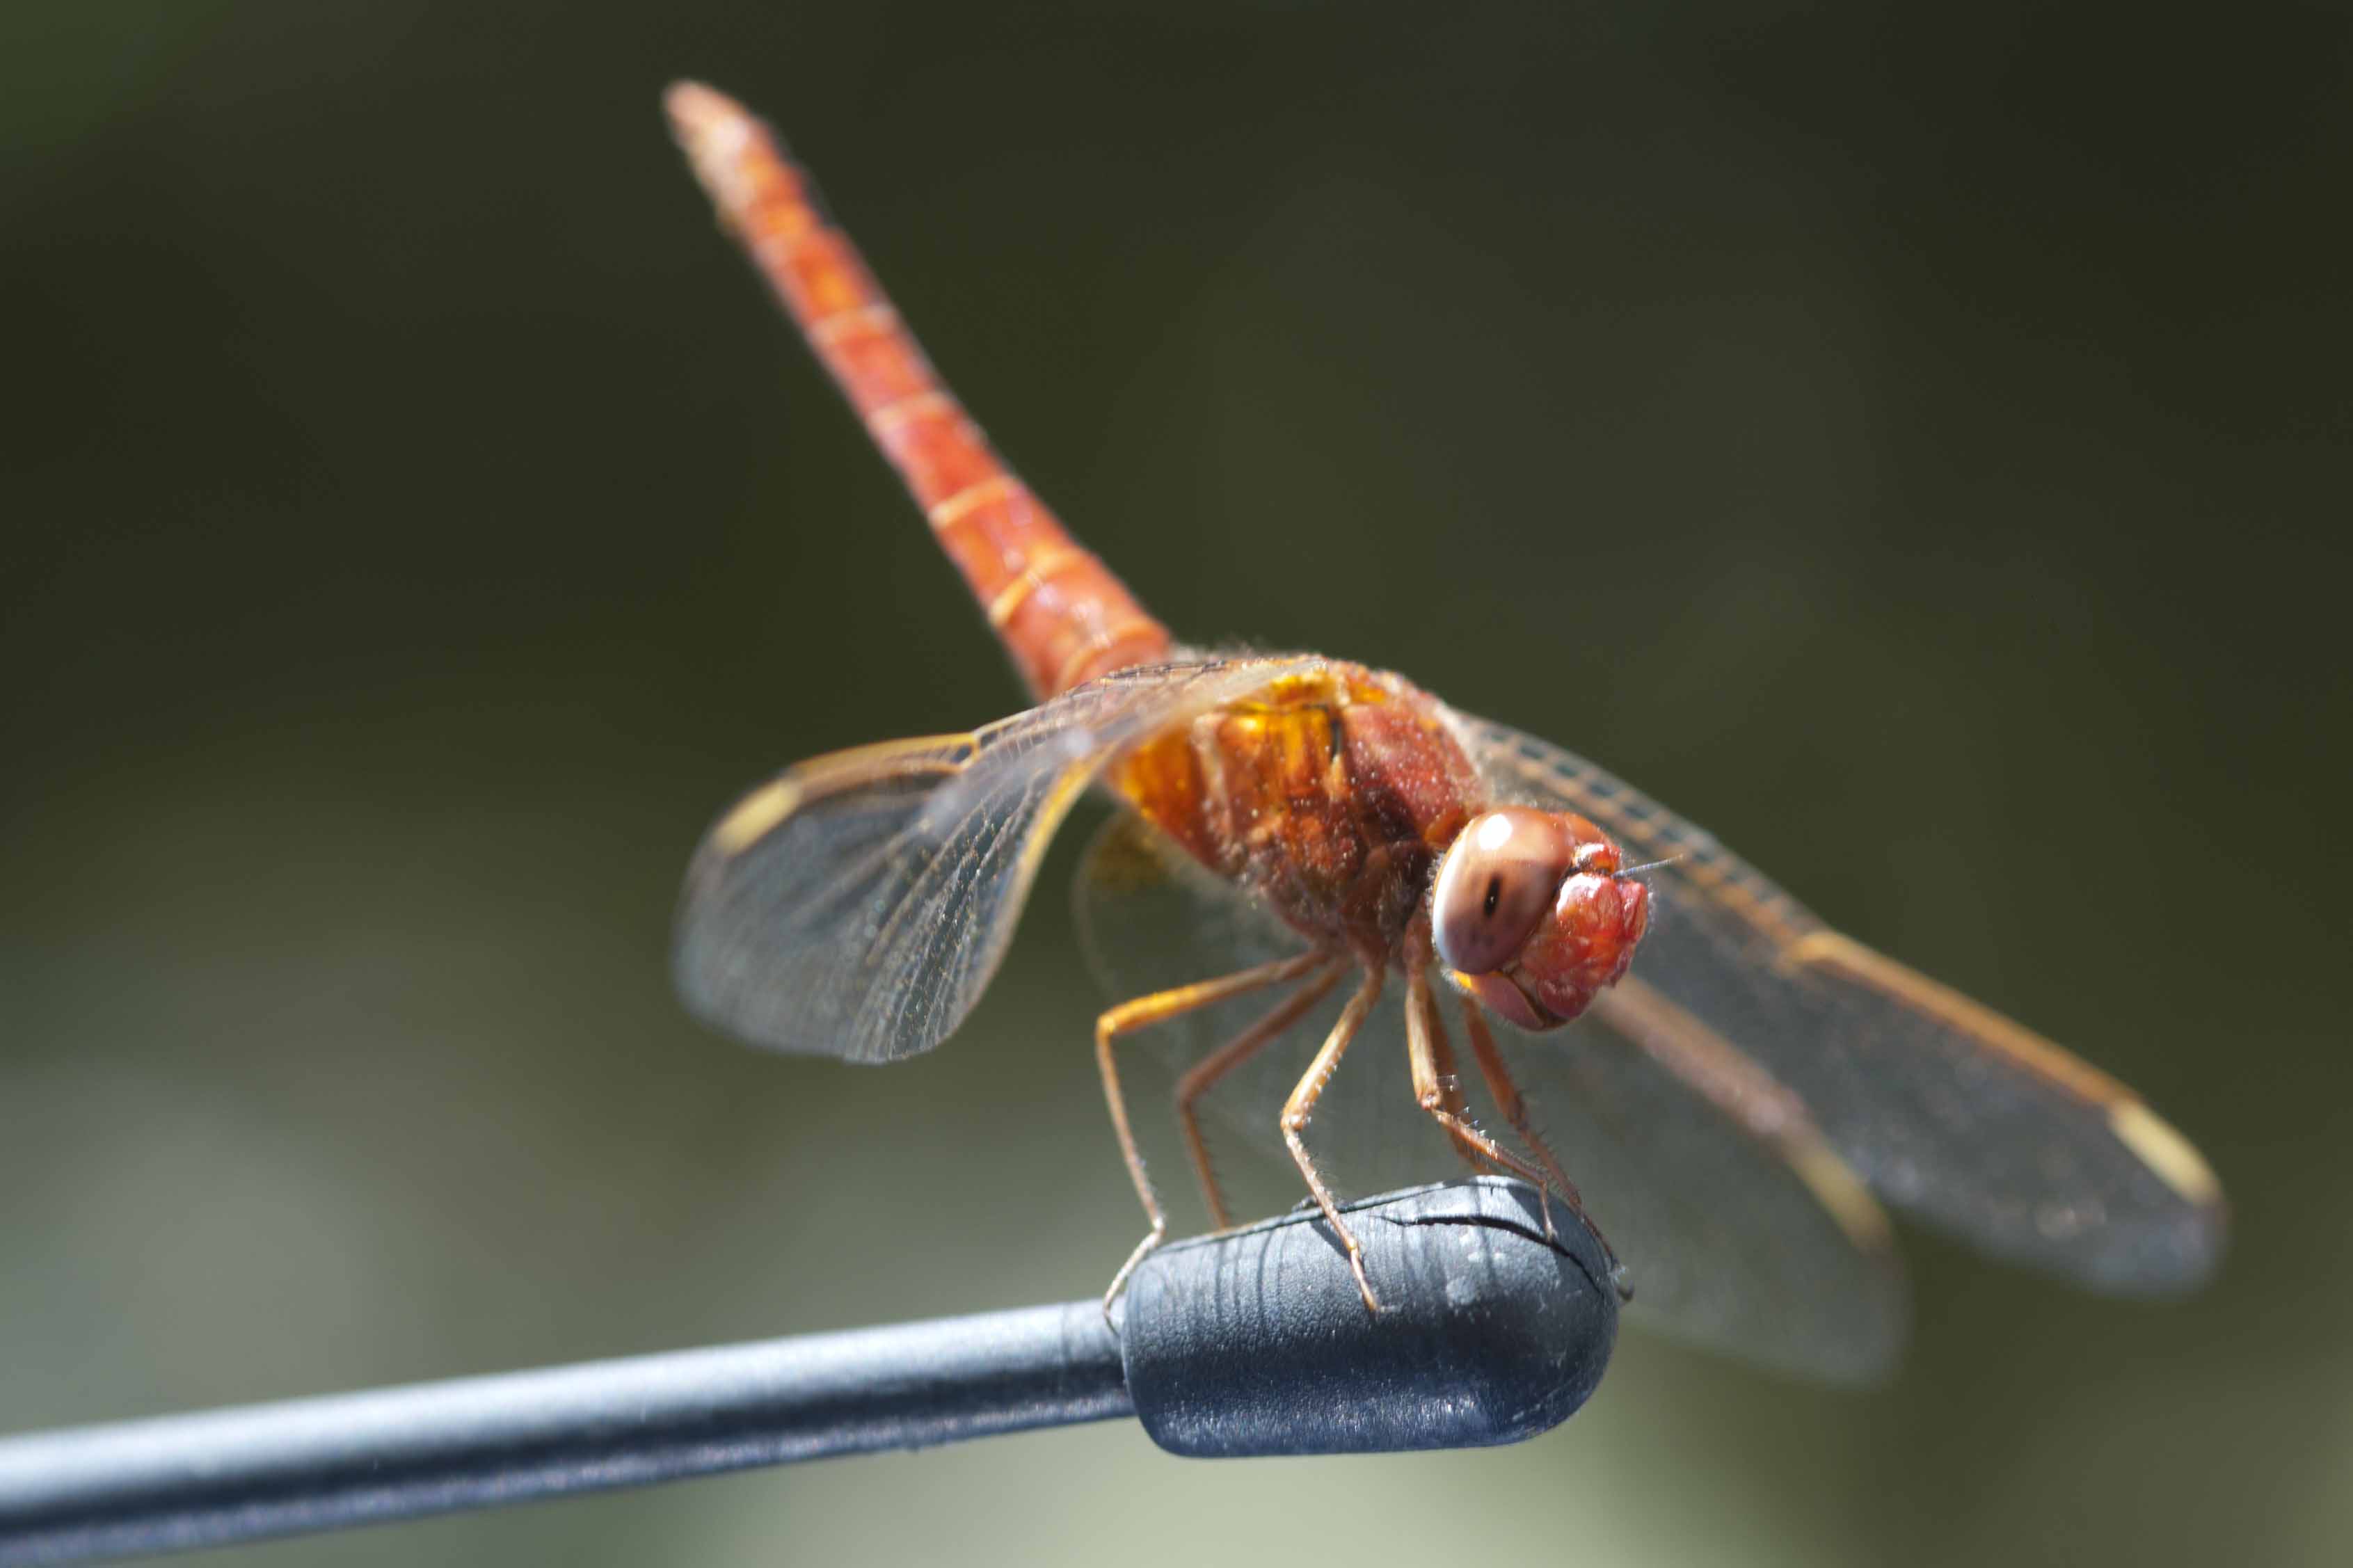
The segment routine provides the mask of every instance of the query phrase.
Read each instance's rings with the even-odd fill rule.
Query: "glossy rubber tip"
[[[1599,1241],[1559,1202],[1552,1205],[1560,1242],[1547,1241],[1538,1193],[1520,1182],[1485,1176],[1394,1193],[1344,1208],[1383,1310],[1368,1312],[1332,1226],[1313,1207],[1235,1232],[1170,1245],[1146,1258],[1127,1286],[1120,1325],[1126,1382],[1143,1426],[1164,1449],[1190,1458],[1383,1452],[1487,1446],[1520,1441],[1551,1428],[1579,1408],[1599,1383],[1614,1343],[1619,1303]]]

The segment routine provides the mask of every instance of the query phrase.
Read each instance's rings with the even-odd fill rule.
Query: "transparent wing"
[[[1106,1001],[1113,1004],[1268,964],[1303,952],[1310,944],[1241,887],[1208,870],[1139,816],[1117,809],[1088,842],[1073,888],[1074,926],[1084,960]],[[1409,1135],[1428,1119],[1409,1104],[1398,997],[1385,995],[1326,1093],[1309,1138],[1337,1189],[1353,1198],[1454,1173],[1441,1139],[1434,1151]],[[1276,1131],[1280,1107],[1339,1011],[1350,982],[1340,992],[1230,1074],[1205,1103],[1212,1152],[1237,1218],[1282,1211],[1306,1194]],[[1174,1156],[1174,1124],[1161,1097],[1179,1073],[1272,1009],[1280,992],[1238,997],[1154,1025],[1121,1047],[1136,1064],[1127,1092],[1139,1139]],[[1163,1200],[1184,1204],[1192,1183],[1181,1161],[1152,1160]],[[1399,1146],[1419,1148],[1420,1163],[1395,1158]],[[1227,1156],[1248,1150],[1239,1165]]]
[[[1534,1128],[1557,1155],[1630,1273],[1630,1319],[1652,1330],[1792,1373],[1840,1382],[1866,1382],[1892,1367],[1904,1338],[1906,1302],[1883,1215],[1813,1132],[1795,1098],[1671,1005],[1619,998],[1614,1008],[1544,1037],[1497,1027],[1504,1053],[1530,1105]],[[1199,869],[1142,821],[1122,813],[1094,837],[1081,868],[1077,900],[1082,942],[1105,991],[1116,1000],[1246,968],[1301,951],[1303,942],[1239,889]],[[1393,980],[1324,1096],[1306,1137],[1320,1167],[1342,1192],[1356,1196],[1463,1173],[1448,1140],[1414,1101],[1407,1061],[1401,982]],[[1219,1177],[1238,1218],[1288,1207],[1304,1192],[1276,1133],[1278,1110],[1341,1005],[1336,994],[1207,1097]],[[1181,1063],[1198,1059],[1272,1006],[1271,995],[1243,997],[1154,1028]],[[1189,1186],[1167,1117],[1155,1117],[1132,1074],[1131,1112],[1168,1157],[1155,1163],[1164,1201]],[[1456,1002],[1443,1015],[1463,1068],[1463,1088],[1484,1131],[1514,1142],[1470,1065]]]
[[[2226,1228],[2219,1185],[2196,1150],[2124,1088],[2037,1035],[1831,930],[1708,836],[1577,756],[1496,723],[1456,714],[1459,728],[1497,799],[1578,811],[1613,835],[1631,860],[1674,859],[1643,877],[1652,889],[1651,927],[1635,957],[1632,974],[1795,1092],[1841,1156],[1885,1200],[1995,1255],[2108,1291],[2151,1292],[2189,1288],[2211,1271]]]
[[[1043,850],[1070,805],[1112,755],[1149,734],[1315,664],[1314,658],[1198,658],[1120,671],[972,733],[892,742],[819,758],[790,769],[738,801],[708,832],[691,866],[676,923],[673,971],[682,998],[699,1016],[755,1045],[871,1062],[908,1056],[938,1045],[968,1013],[1002,958]]]

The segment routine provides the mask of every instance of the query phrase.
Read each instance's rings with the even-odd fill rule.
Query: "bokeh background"
[[[1137,1233],[1084,1048],[1093,1008],[1060,896],[1041,897],[999,984],[952,1048],[887,1072],[755,1057],[684,1019],[663,967],[675,879],[704,822],[742,784],[800,754],[997,716],[1017,690],[922,527],[712,222],[657,117],[665,81],[701,74],[763,108],[794,138],[944,366],[1023,471],[1181,631],[1351,654],[1588,752],[1712,826],[1837,923],[2040,1026],[2131,1081],[2203,1144],[2235,1200],[2234,1250],[2211,1289],[2178,1304],[2100,1302],[1912,1237],[1917,1342],[1901,1381],[1869,1396],[1817,1391],[1630,1335],[1597,1402],[1562,1431],[1508,1452],[1345,1462],[1182,1464],[1123,1426],[1013,1438],[225,1553],[254,1564],[1543,1560],[1620,1563],[2342,1562],[2353,1548],[2353,1205],[2342,876],[2353,310],[2353,43],[2337,7],[2254,4],[2197,26],[2068,6],[831,5],[10,0],[0,27],[0,1418],[7,1430],[1089,1294]]]

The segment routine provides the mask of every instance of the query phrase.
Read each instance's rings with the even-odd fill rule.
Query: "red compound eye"
[[[1526,1029],[1552,1028],[1581,1014],[1599,990],[1622,977],[1647,926],[1648,889],[1615,875],[1623,861],[1616,846],[1582,816],[1514,807],[1484,813],[1470,823],[1442,861],[1432,894],[1432,933],[1439,955],[1459,984],[1499,1015]]]
[[[1578,848],[1559,815],[1514,807],[1487,812],[1472,819],[1447,852],[1437,877],[1432,900],[1432,932],[1440,957],[1450,969],[1475,975],[1500,969],[1520,949],[1544,917],[1573,864]]]

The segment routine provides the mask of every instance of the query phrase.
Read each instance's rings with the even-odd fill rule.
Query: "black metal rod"
[[[0,1439],[0,1568],[189,1549],[871,1450],[921,1446],[1139,1413],[1154,1439],[1176,1453],[1204,1456],[1392,1450],[1510,1442],[1548,1428],[1577,1407],[1599,1382],[1614,1340],[1617,1302],[1591,1237],[1573,1226],[1548,1241],[1535,1194],[1522,1184],[1483,1178],[1374,1199],[1350,1212],[1386,1310],[1367,1314],[1329,1226],[1312,1212],[1163,1249],[1136,1272],[1116,1334],[1095,1300],[317,1398]]]
[[[906,1447],[1131,1414],[1117,1342],[1092,1301],[488,1376],[60,1432],[0,1443],[0,1563],[42,1563],[193,1548],[882,1448]]]

